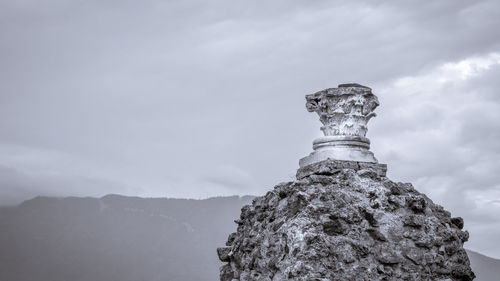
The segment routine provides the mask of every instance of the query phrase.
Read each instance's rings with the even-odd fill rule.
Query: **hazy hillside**
[[[238,217],[241,206],[250,202],[253,197],[224,197],[201,200],[169,199],[150,199],[109,195],[102,198],[66,198],[62,199],[41,197],[26,201],[17,207],[0,209],[0,280],[19,281],[93,281],[100,280],[113,281],[209,281],[218,280],[218,269],[221,264],[216,257],[216,247],[223,245],[229,233],[236,229],[233,220]],[[472,252],[470,256],[479,281],[489,281],[498,280],[500,261]]]
[[[25,202],[15,208],[3,209],[0,216],[0,280],[21,281],[39,280],[56,281],[78,280],[83,281],[109,280],[126,281],[166,280],[173,281],[217,280],[219,263],[216,257],[216,247],[222,245],[230,232],[235,230],[234,219],[238,216],[241,206],[249,202],[251,197],[231,197],[202,200],[162,199],[147,199],[109,195],[100,199],[90,198],[66,198],[62,199],[39,197]]]
[[[468,250],[468,255],[471,261],[472,267],[477,276],[476,281],[489,281],[500,280],[500,260],[491,258],[478,253],[473,251]]]

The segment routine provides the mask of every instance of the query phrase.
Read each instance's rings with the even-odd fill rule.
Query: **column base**
[[[378,163],[378,160],[375,158],[373,153],[369,151],[370,143],[367,138],[356,136],[326,136],[328,137],[317,138],[313,143],[314,152],[307,156],[299,160],[299,167],[302,167],[329,159],[333,160],[354,161],[359,162]]]

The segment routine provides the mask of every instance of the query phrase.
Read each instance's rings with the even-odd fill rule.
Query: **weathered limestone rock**
[[[470,280],[474,278],[463,244],[468,238],[468,232],[460,230],[463,226],[461,218],[452,218],[448,212],[414,189],[411,184],[396,183],[377,173],[366,173],[362,168],[348,167],[339,170],[331,160],[315,166],[317,170],[312,167],[296,181],[280,184],[264,196],[256,198],[251,205],[243,207],[237,231],[231,235],[226,248],[219,249],[221,260],[228,262],[221,270],[221,280],[269,280],[426,280]],[[325,166],[331,165],[330,169],[325,174]]]
[[[229,236],[226,246],[217,250],[218,256],[226,264],[221,267],[220,281],[269,281],[292,280],[306,281],[359,280],[440,280],[467,281],[475,279],[462,244],[470,238],[468,232],[462,230],[464,223],[462,218],[452,218],[450,213],[413,188],[411,184],[393,182],[386,177],[387,165],[375,162],[327,158],[320,161],[314,161],[308,165],[302,165],[297,172],[295,181],[278,184],[264,196],[255,198],[251,205],[244,206],[239,219],[235,221],[238,225],[237,231]],[[369,100],[365,116],[367,122],[369,114],[379,103],[365,91],[364,99]],[[324,131],[335,130],[346,130],[344,126],[330,125],[327,117]],[[363,134],[367,131],[365,121],[358,123],[359,129],[347,131]]]
[[[317,139],[313,141],[313,146],[314,152],[298,161],[301,167],[328,159],[378,163],[372,152],[369,151],[370,145],[369,139],[365,137],[367,130],[367,124],[370,119],[376,115],[373,111],[379,104],[377,97],[372,92],[370,88],[357,84],[342,84],[335,88],[331,88],[306,96],[306,109],[311,112],[317,112],[323,125],[321,128],[325,136]]]
[[[314,174],[329,175],[333,175],[337,173],[343,169],[351,169],[360,170],[359,173],[368,174],[375,176],[386,176],[387,166],[386,164],[363,162],[347,161],[327,159],[323,161],[312,164],[298,169],[296,176],[297,179],[301,179],[310,175]]]

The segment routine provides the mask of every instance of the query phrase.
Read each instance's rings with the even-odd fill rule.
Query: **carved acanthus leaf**
[[[325,136],[344,135],[365,137],[367,130],[367,124],[370,119],[377,115],[373,112],[379,104],[377,97],[372,93],[370,88],[356,84],[349,84],[345,85],[341,85],[337,88],[332,88],[321,91],[311,95],[306,95],[306,107],[309,112],[317,112],[323,125],[320,129],[324,132]]]

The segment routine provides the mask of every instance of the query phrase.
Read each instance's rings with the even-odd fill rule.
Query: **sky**
[[[38,195],[61,196],[101,196],[111,193],[135,196],[198,198],[239,194],[261,195],[280,182],[293,180],[300,158],[312,152],[312,139],[321,136],[319,117],[305,110],[305,95],[341,84],[355,82],[371,87],[381,103],[369,125],[368,137],[379,162],[388,164],[388,176],[395,181],[409,182],[457,216],[463,216],[471,238],[465,247],[500,259],[500,243],[491,243],[500,237],[500,26],[500,1],[305,1],[233,1],[173,0],[169,1],[53,0],[7,0],[0,2],[0,188],[0,205],[13,205]]]

